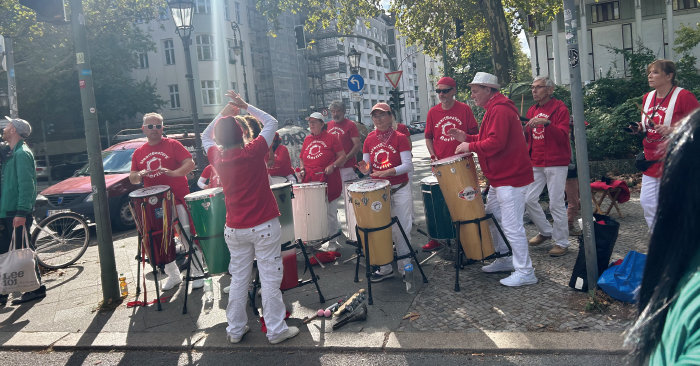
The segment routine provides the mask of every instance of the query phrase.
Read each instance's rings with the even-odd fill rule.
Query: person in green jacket
[[[677,125],[668,142],[660,188],[655,224],[652,230],[644,273],[639,295],[638,311],[640,316],[627,332],[626,343],[632,345],[632,364],[667,365],[700,365],[700,247],[697,236],[697,229],[700,224],[698,209],[700,205],[700,192],[698,185],[700,174],[700,109],[697,109]]]
[[[2,163],[2,179],[0,187],[0,254],[6,253],[11,243],[12,232],[14,229],[16,238],[22,238],[24,226],[29,231],[33,221],[32,211],[36,197],[36,178],[34,155],[24,141],[31,133],[31,125],[23,119],[5,117],[8,121],[3,131],[2,137],[8,144],[12,152],[10,157]],[[20,297],[13,300],[12,304],[18,304],[46,297],[46,287],[42,285],[36,290],[25,293]],[[0,295],[0,306],[4,306],[7,301],[8,295]],[[19,246],[21,240],[15,239]],[[39,272],[37,267],[37,275],[39,278]]]

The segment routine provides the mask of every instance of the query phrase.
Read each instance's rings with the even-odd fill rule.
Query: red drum
[[[174,219],[176,215],[174,198],[169,186],[165,185],[158,185],[139,189],[129,193],[130,204],[137,228],[143,240],[143,247],[153,266],[168,264],[176,259],[175,244],[173,238],[173,229]]]

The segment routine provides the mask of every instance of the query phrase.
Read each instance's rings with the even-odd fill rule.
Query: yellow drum
[[[475,164],[471,153],[454,156],[436,161],[431,164],[433,168],[453,221],[466,221],[485,217],[485,209],[477,177]],[[459,236],[461,244],[468,259],[481,260],[493,254],[494,250],[488,222],[483,220],[480,224],[481,232],[481,240],[479,234],[479,227],[474,223],[461,225]]]
[[[367,229],[382,227],[388,225],[391,221],[391,210],[390,183],[386,180],[362,180],[352,184],[346,188],[350,197],[356,220],[358,226]],[[394,258],[391,226],[386,229],[368,233],[369,251],[370,265],[384,265],[392,262]],[[364,252],[364,233],[360,230],[358,242]]]

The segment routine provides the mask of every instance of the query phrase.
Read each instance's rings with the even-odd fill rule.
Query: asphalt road
[[[599,366],[624,364],[623,355],[564,355],[560,354],[546,355],[506,355],[443,353],[416,353],[412,352],[402,353],[286,352],[276,352],[270,348],[265,350],[226,352],[190,352],[186,353],[150,352],[137,351],[131,352],[107,352],[101,353],[79,352],[0,352],[0,357],[5,365],[37,365],[41,364],[56,365],[139,365],[305,365],[341,366],[372,365],[392,366],[407,365],[439,365],[443,366],[472,365],[535,365],[539,366],[558,365],[592,365]]]

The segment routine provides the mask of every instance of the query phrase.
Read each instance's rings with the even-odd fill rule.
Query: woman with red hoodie
[[[476,152],[482,172],[492,185],[487,197],[486,213],[492,213],[501,226],[512,248],[512,256],[499,258],[489,265],[482,267],[483,272],[512,272],[510,276],[499,281],[506,286],[523,286],[537,283],[528,250],[528,245],[523,220],[527,187],[533,180],[533,173],[525,139],[519,119],[519,113],[513,102],[498,91],[499,87],[497,76],[479,71],[470,85],[472,97],[476,104],[486,109],[478,135],[469,135],[458,129],[451,129],[448,133],[458,141],[466,141],[457,146],[456,153]],[[495,248],[498,253],[507,252],[507,247],[492,223],[491,231],[496,243]]]

